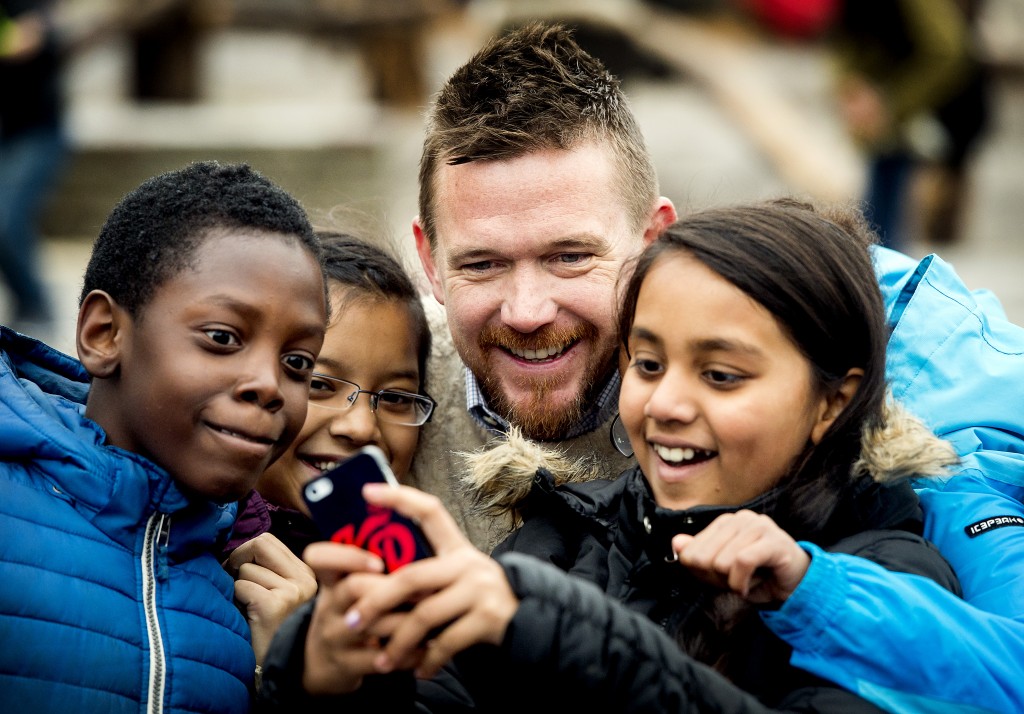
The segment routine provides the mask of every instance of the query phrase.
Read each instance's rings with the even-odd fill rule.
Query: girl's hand
[[[364,676],[376,672],[374,662],[381,653],[379,632],[355,631],[345,623],[345,614],[359,594],[385,578],[383,562],[375,555],[357,546],[327,542],[317,542],[307,547],[302,555],[321,583],[305,645],[305,668],[303,674],[303,685],[312,694],[343,694],[353,692],[361,686]]]
[[[257,664],[262,664],[271,640],[278,627],[292,611],[316,595],[317,585],[313,571],[290,551],[277,537],[268,532],[246,542],[233,551],[224,564],[225,569],[235,578],[235,599],[245,615],[250,627],[253,647]]]
[[[500,644],[509,623],[519,606],[500,565],[471,544],[436,497],[406,486],[396,488],[378,484],[367,484],[363,490],[364,497],[372,504],[391,508],[418,521],[436,555],[407,565],[366,589],[344,616],[352,632],[371,632],[388,637],[383,653],[375,662],[378,671],[415,668],[418,676],[431,677],[455,654],[477,643]],[[411,604],[411,608],[399,619],[388,614]]]
[[[789,534],[782,530],[770,517],[745,510],[734,513],[721,515],[706,528],[695,536],[679,534],[672,539],[672,548],[681,564],[689,569],[702,580],[737,593],[751,602],[761,604],[782,603],[790,596],[806,574],[810,563],[810,557]]]

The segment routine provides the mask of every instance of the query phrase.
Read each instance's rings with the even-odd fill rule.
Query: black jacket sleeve
[[[302,677],[304,666],[304,650],[315,601],[310,601],[302,606],[282,623],[272,641],[263,665],[262,684],[257,694],[255,714],[291,714],[296,711],[305,714],[333,714],[363,712],[382,713],[415,711],[415,683],[411,674],[403,672],[365,677],[362,687],[352,694],[320,697],[311,696],[302,688]]]
[[[687,656],[667,634],[645,616],[627,609],[588,581],[567,574],[552,565],[519,553],[504,553],[498,559],[521,603],[500,647],[480,645],[462,653],[433,680],[416,682],[406,673],[367,678],[357,694],[313,699],[302,690],[303,651],[313,603],[298,610],[280,626],[264,663],[259,713],[300,711],[304,714],[374,712],[470,712],[534,714],[583,710],[659,714],[806,712],[874,713],[882,711],[856,695],[808,675],[807,684],[792,691],[772,709],[713,670]]]
[[[855,695],[823,681],[807,677],[809,684],[789,693],[776,708],[769,708],[710,668],[686,655],[669,635],[644,616],[611,599],[592,583],[569,575],[548,564],[522,554],[507,553],[498,557],[521,604],[509,627],[502,647],[518,676],[535,684],[540,683],[572,709],[656,714],[709,712],[758,713],[777,711],[808,712],[880,712],[877,707]],[[540,709],[557,709],[549,701]],[[537,711],[528,705],[521,711]]]

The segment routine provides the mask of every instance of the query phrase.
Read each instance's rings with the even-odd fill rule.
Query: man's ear
[[[418,216],[413,221],[412,228],[415,239],[417,252],[422,266],[431,286],[434,297],[441,305],[445,304],[443,284],[437,270],[430,242],[424,232]]]
[[[649,245],[655,241],[677,218],[677,212],[671,200],[665,197],[660,197],[656,203],[649,223],[644,233],[643,239],[645,246]]]
[[[833,393],[823,398],[819,417],[812,429],[810,437],[813,444],[818,444],[827,430],[843,411],[857,391],[864,374],[863,370],[858,368],[852,368],[845,375],[839,388]]]
[[[93,290],[85,297],[79,310],[76,333],[76,343],[79,359],[91,376],[99,378],[109,378],[117,372],[121,359],[121,352],[130,317],[107,292],[99,290]]]

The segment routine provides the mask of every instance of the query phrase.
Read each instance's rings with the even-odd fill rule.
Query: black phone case
[[[417,524],[412,520],[390,509],[371,506],[362,498],[361,489],[366,482],[397,483],[383,455],[371,448],[359,451],[336,467],[306,484],[303,494],[314,521],[325,540],[355,545],[378,555],[384,562],[387,571],[391,572],[411,562],[432,555],[428,542]]]

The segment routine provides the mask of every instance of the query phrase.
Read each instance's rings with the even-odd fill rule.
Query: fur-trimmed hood
[[[556,447],[544,445],[525,438],[518,429],[513,427],[506,438],[495,445],[475,452],[461,454],[467,467],[459,479],[459,486],[481,516],[500,520],[503,526],[513,529],[522,524],[518,506],[530,491],[538,470],[543,468],[553,475],[556,484],[587,481],[597,477],[593,464],[567,459]],[[935,435],[922,421],[894,401],[887,400],[881,427],[865,430],[862,436],[862,452],[851,471],[851,476],[866,474],[878,483],[893,483],[901,480],[940,476],[960,461],[951,444]]]

